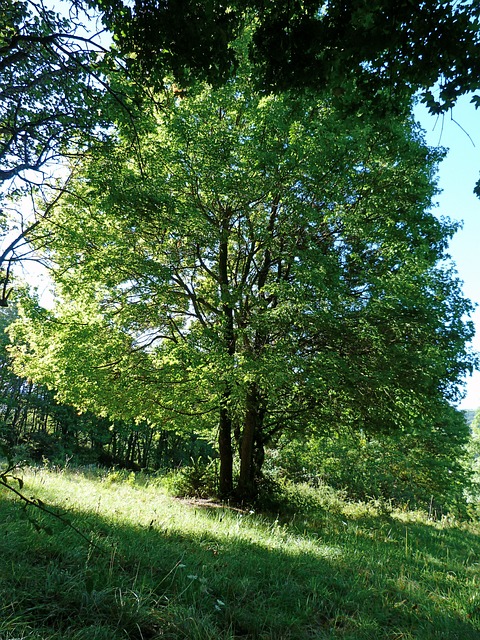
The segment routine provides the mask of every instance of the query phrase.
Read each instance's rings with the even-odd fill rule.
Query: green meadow
[[[260,513],[206,500],[185,500],[169,495],[160,479],[111,472],[62,470],[39,469],[24,470],[23,494],[37,498],[62,517],[62,521],[34,507],[23,508],[10,490],[0,487],[0,640],[151,640],[155,639],[230,640],[245,638],[280,640],[336,639],[351,640],[478,640],[480,636],[480,525],[447,518],[432,520],[426,513],[392,510],[382,503],[350,503],[328,488],[291,487],[282,512]],[[64,521],[83,532],[90,543]]]

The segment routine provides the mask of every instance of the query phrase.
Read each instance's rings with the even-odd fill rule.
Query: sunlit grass
[[[0,536],[0,640],[92,640],[189,638],[194,640],[248,638],[297,640],[321,638],[406,640],[435,638],[471,640],[480,638],[480,526],[447,520],[432,522],[423,513],[389,512],[374,505],[347,504],[333,494],[309,495],[302,510],[302,488],[296,513],[265,515],[208,503],[173,499],[160,485],[140,483],[133,476],[122,478],[69,471],[30,470],[25,475],[25,491],[69,513],[67,517],[93,540],[91,547],[65,524],[29,509],[26,514],[2,489]]]

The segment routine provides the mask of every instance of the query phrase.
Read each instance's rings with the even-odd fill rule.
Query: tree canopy
[[[168,107],[145,109],[135,133],[121,115],[109,147],[100,149],[80,168],[66,196],[49,217],[49,255],[58,292],[57,306],[49,313],[29,301],[15,330],[17,370],[58,389],[62,397],[83,408],[127,419],[150,420],[177,430],[193,429],[216,436],[220,458],[220,487],[223,494],[232,493],[234,458],[239,457],[238,496],[254,495],[266,448],[284,432],[329,431],[343,425],[358,431],[435,431],[448,402],[456,398],[458,381],[474,362],[465,347],[473,328],[462,319],[472,307],[462,296],[455,274],[445,263],[447,242],[456,227],[430,213],[438,153],[427,148],[411,118],[400,117],[382,121],[337,109],[333,101],[317,95],[286,93],[266,96],[251,87],[249,74],[238,73],[235,80],[215,90],[207,85],[181,98],[171,89]],[[133,151],[133,134],[141,149],[141,157]]]
[[[266,92],[305,87],[351,97],[354,87],[357,107],[364,101],[382,109],[405,109],[405,94],[411,95],[420,89],[431,112],[443,113],[452,107],[459,96],[477,90],[480,85],[479,26],[479,9],[478,2],[433,0],[418,3],[414,0],[357,0],[320,2],[316,0],[238,0],[178,1],[136,0],[132,3],[120,0],[89,0],[89,4],[100,9],[122,52],[155,82],[162,82],[166,73],[173,73],[179,82],[190,84],[193,78],[219,85],[235,76],[240,61],[233,44],[248,24],[253,33],[249,49],[253,80],[259,90]]]

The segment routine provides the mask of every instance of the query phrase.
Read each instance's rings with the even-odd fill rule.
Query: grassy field
[[[4,488],[0,490],[0,640],[83,640],[150,639],[229,640],[244,638],[298,640],[335,638],[347,640],[480,639],[480,525],[428,520],[425,514],[381,510],[372,505],[348,504],[324,489],[315,494],[302,488],[292,498],[299,506],[288,516],[267,516],[208,503],[173,499],[161,487],[127,478],[121,483],[115,473],[101,477],[73,471],[25,471],[24,492],[69,511],[70,521],[91,537],[96,546],[90,545],[69,527],[30,508],[25,512]]]

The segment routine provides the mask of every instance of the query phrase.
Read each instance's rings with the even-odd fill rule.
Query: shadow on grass
[[[104,552],[90,548],[71,531],[54,521],[51,536],[41,530],[46,518],[37,513],[38,531],[20,517],[20,507],[0,496],[0,640],[19,638],[42,640],[114,640],[127,637],[136,640],[186,638],[192,640],[248,638],[286,640],[337,638],[350,640],[375,639],[396,640],[413,639],[478,640],[480,636],[480,601],[475,599],[475,580],[478,585],[479,538],[470,532],[418,523],[403,523],[387,517],[352,518],[326,513],[281,524],[273,519],[221,509],[182,504],[177,509],[188,511],[188,526],[153,509],[151,520],[128,521],[92,511],[70,513],[76,525],[91,533]]]

